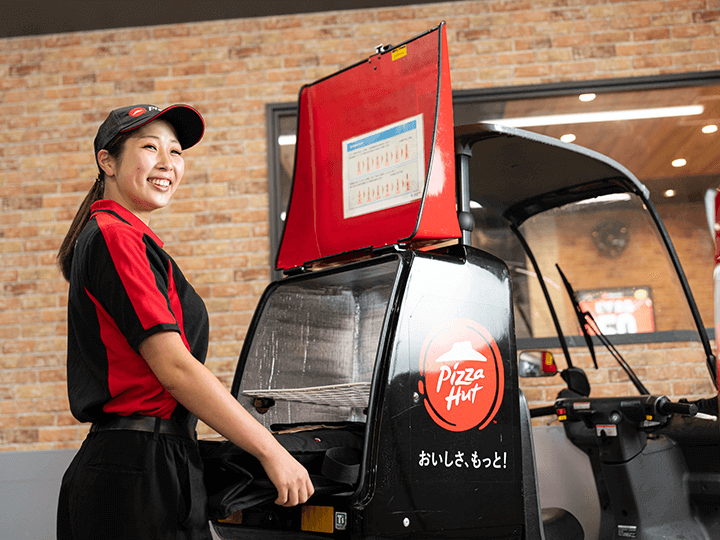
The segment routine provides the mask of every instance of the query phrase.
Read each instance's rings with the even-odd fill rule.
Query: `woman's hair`
[[[100,167],[99,172],[96,180],[81,204],[62,243],[57,256],[57,264],[62,273],[63,277],[70,282],[70,273],[75,244],[80,234],[84,228],[89,218],[92,204],[104,197],[105,181],[105,174]],[[119,134],[107,144],[105,148],[112,157],[119,161],[123,152],[126,140],[134,134],[134,130]]]

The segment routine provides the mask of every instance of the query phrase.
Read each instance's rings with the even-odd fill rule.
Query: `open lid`
[[[452,100],[445,26],[443,22],[437,27],[394,48],[384,47],[368,59],[302,88],[300,94],[293,186],[285,228],[275,268],[286,270],[311,265],[315,261],[396,244],[423,246],[461,237],[456,208]]]

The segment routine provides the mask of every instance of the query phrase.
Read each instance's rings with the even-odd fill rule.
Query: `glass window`
[[[654,223],[637,195],[626,193],[591,198],[540,213],[526,220],[519,229],[535,257],[564,334],[577,337],[579,325],[563,277],[567,280],[584,311],[589,311],[602,334],[615,336],[614,341],[621,342],[640,334],[659,333],[653,336],[653,341],[689,341],[697,339],[697,333],[679,281]],[[539,282],[516,237],[509,229],[485,226],[473,232],[473,244],[505,260],[510,269],[513,281],[517,338],[549,338],[557,335]],[[473,210],[478,221],[485,221],[486,209]]]

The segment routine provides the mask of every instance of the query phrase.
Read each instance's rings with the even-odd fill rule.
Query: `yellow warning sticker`
[[[403,46],[397,48],[392,51],[391,56],[392,61],[394,61],[404,57],[407,55],[407,48],[404,44]]]
[[[333,533],[334,525],[334,511],[333,507],[319,506],[302,506],[301,511],[301,530],[310,532]]]

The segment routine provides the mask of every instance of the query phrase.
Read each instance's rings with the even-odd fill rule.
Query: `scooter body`
[[[555,404],[558,415],[562,420],[568,440],[588,455],[599,497],[601,514],[599,538],[637,538],[643,540],[658,540],[666,538],[683,538],[695,540],[709,540],[717,537],[720,514],[717,510],[720,469],[718,450],[720,434],[711,421],[691,418],[695,405],[671,402],[663,396],[628,396],[616,398],[560,398]],[[676,412],[672,419],[662,406],[677,406]]]
[[[456,139],[475,146],[469,154],[470,199],[476,202],[475,221],[482,225],[473,235],[473,243],[505,259],[513,274],[520,377],[525,391],[554,405],[531,409],[541,506],[562,507],[572,512],[582,525],[586,539],[636,538],[650,540],[677,538],[704,540],[720,537],[720,428],[717,417],[716,362],[702,321],[671,241],[645,187],[624,167],[594,152],[534,134],[496,126],[487,128],[495,133],[486,138],[472,126],[456,128]],[[631,367],[641,367],[641,373],[681,359],[687,378],[709,375],[692,394],[672,396],[672,383],[652,382],[652,394]],[[616,396],[607,385],[596,396],[593,382],[603,383],[616,382]],[[553,354],[564,363],[564,370],[554,363]],[[673,291],[672,302],[660,297]],[[522,160],[533,154],[533,163]],[[683,397],[692,403],[677,403]]]

